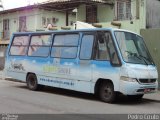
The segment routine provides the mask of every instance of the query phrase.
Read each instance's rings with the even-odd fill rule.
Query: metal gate
[[[160,29],[142,29],[140,32],[142,36],[143,36],[147,46],[150,52],[152,57],[153,57],[155,63],[158,69],[159,77],[159,89],[160,87]]]

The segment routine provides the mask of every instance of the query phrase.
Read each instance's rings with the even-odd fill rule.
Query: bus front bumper
[[[154,93],[158,91],[158,82],[149,84],[141,84],[137,82],[132,82],[120,80],[121,81],[120,84],[120,92],[125,95],[132,95],[145,94]]]

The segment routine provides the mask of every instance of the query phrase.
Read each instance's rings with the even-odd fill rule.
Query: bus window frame
[[[118,48],[116,46],[116,42],[115,44],[116,40],[115,41],[112,33],[112,32],[108,30],[105,30],[101,31],[103,30],[99,30],[97,31],[96,32],[96,36],[97,38],[97,33],[102,31],[103,32],[108,32],[110,35],[114,49],[117,55],[117,57],[119,64],[114,64],[111,58],[111,54],[109,49],[107,46],[109,56],[109,60],[101,60],[95,59],[96,52],[94,51],[96,50],[93,50],[94,54],[93,52],[93,58],[94,56],[93,60],[100,61],[109,61],[113,67],[118,67],[122,66],[122,63],[118,52]],[[95,39],[96,39],[94,45],[94,49],[97,41],[96,37]]]
[[[79,50],[78,49],[80,41],[81,35],[80,37],[80,32],[60,32],[58,33],[54,33],[52,37],[52,41],[50,53],[50,57],[53,58],[66,59],[76,59],[78,55],[77,54]],[[77,48],[76,55],[74,58],[67,58],[63,57],[59,56],[61,57],[56,57],[52,56],[52,49],[55,47],[76,47]],[[69,46],[61,45],[54,45],[55,37],[57,35],[69,35],[69,34],[73,35],[74,34],[78,35],[78,44],[75,46],[67,45]]]
[[[16,57],[21,56],[27,56],[28,54],[28,50],[30,42],[30,34],[14,34],[12,38],[11,43],[9,47],[9,50],[8,55],[11,56],[18,56]],[[26,48],[27,46],[27,49],[25,55],[13,55],[11,54],[11,50],[15,37],[21,37],[22,36],[28,36],[28,45],[24,45]],[[13,45],[16,46],[20,46],[18,45]]]
[[[117,55],[117,58],[119,62],[119,64],[114,64],[112,60],[111,60],[110,61],[112,66],[115,67],[121,67],[122,66],[122,62],[120,58],[120,55],[118,51],[119,50],[117,46],[116,47],[116,42],[117,42],[115,37],[113,37],[114,33],[113,35],[111,31],[109,31],[110,35],[114,48]],[[110,60],[111,58],[111,56],[112,55],[110,55]],[[115,38],[115,39],[114,40],[114,38]],[[110,51],[109,53],[110,54]]]
[[[96,59],[96,53],[97,55],[96,50],[97,49],[94,49],[94,50],[93,53],[94,51],[93,59],[97,61],[110,61],[108,62],[112,61],[110,59],[110,54],[108,50],[108,47],[106,45],[109,57],[109,60]],[[101,31],[97,31],[96,34],[96,38],[94,39],[96,39],[94,44],[94,48],[95,48],[96,48],[97,42],[97,36],[98,32],[102,32]],[[108,30],[107,32],[109,32]]]
[[[94,55],[93,51],[94,53],[94,45],[96,38],[95,39],[96,36],[95,35],[96,31],[92,31],[90,32],[82,32],[82,36],[80,42],[80,46],[79,55],[79,59],[82,60],[93,60],[93,55],[94,57],[93,53]],[[80,56],[81,51],[82,47],[82,40],[85,35],[93,35],[94,39],[93,38],[93,43],[92,48],[91,55],[90,59],[81,59]]]
[[[133,34],[138,36],[141,37],[146,48],[146,50],[150,58],[153,62],[154,66],[155,64],[155,63],[151,55],[147,46],[143,37],[142,36],[132,32],[126,31],[121,31],[115,30],[113,34],[115,35],[115,39],[117,43],[118,43],[117,36],[116,38],[115,32],[125,32]],[[122,61],[125,63],[135,64],[140,65],[142,63],[138,63],[126,62],[123,57],[119,44],[118,44],[118,48],[120,52],[120,54],[122,57]]]
[[[33,33],[35,34],[30,34],[30,39],[28,47],[27,56],[30,57],[38,57],[41,58],[39,57],[44,58],[48,58],[50,56],[52,43],[53,43],[53,33]],[[29,48],[31,45],[31,41],[33,36],[43,36],[44,35],[50,35],[51,37],[51,44],[49,46],[45,45],[42,46],[45,47],[49,47],[49,51],[47,56],[34,56],[28,55],[29,49]],[[38,45],[37,44],[37,46],[38,46]]]

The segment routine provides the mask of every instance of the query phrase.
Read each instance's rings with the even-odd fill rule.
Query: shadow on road
[[[86,99],[95,101],[99,101],[98,100],[93,94],[91,94],[80,92],[69,90],[58,88],[45,86],[42,90],[36,92],[40,92],[52,94],[61,95],[69,97],[73,97],[82,99]],[[16,87],[24,89],[28,89],[27,86],[16,86]]]
[[[100,103],[100,101],[95,95],[81,92],[78,92],[70,90],[63,89],[51,87],[44,87],[43,90],[37,92],[40,92],[52,94],[61,95],[69,97],[77,98],[81,99],[95,101],[99,101]],[[140,100],[132,100],[128,98],[129,97],[123,95],[119,95],[114,103],[114,104],[125,105],[134,105],[149,104],[154,102],[155,103],[160,103],[160,100],[156,100],[152,99],[143,98]],[[27,89],[28,89],[27,86],[17,86],[18,88]]]
[[[57,88],[49,87],[45,87],[41,92],[53,93],[54,94],[61,95],[69,97],[73,97],[82,99],[86,99],[95,101],[99,100],[92,94],[91,94],[80,92],[69,90]]]
[[[144,101],[149,102],[160,103],[160,100],[157,100],[144,98]]]

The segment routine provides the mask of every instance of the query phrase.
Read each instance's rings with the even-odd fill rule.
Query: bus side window
[[[81,46],[80,55],[80,59],[88,60],[91,59],[92,55],[92,51],[94,40],[94,35],[84,35],[82,39]]]
[[[95,59],[98,60],[109,60],[109,53],[107,47],[107,41],[106,41],[104,32],[98,32],[97,34],[95,48]]]
[[[38,57],[47,57],[49,54],[49,52],[51,44],[51,35],[35,35],[37,36],[32,36],[31,38],[31,42],[29,48],[28,54],[29,56]]]
[[[26,34],[26,36],[15,36],[12,43],[10,50],[10,55],[15,55],[18,56],[16,55],[21,56],[26,55],[27,49],[27,47],[29,43],[29,38]]]
[[[110,56],[111,62],[113,65],[120,65],[120,61],[119,61],[118,57],[114,44],[110,33],[108,32],[105,33],[106,39],[108,41],[107,46]]]
[[[78,46],[79,34],[75,33],[70,33],[72,34],[60,34],[55,35],[53,44],[51,53],[51,57],[58,58],[71,59],[75,59],[77,56]]]

